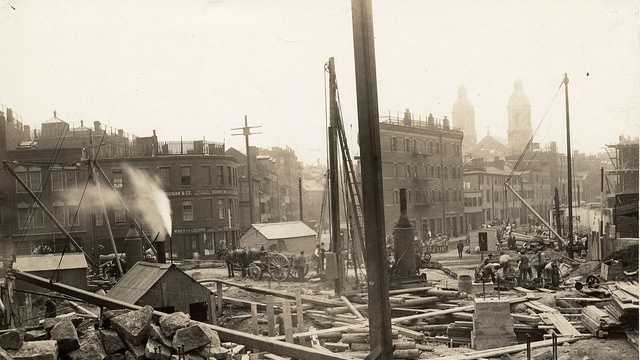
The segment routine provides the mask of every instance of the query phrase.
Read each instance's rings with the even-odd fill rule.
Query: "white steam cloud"
[[[82,208],[89,208],[97,211],[97,215],[101,217],[102,199],[107,209],[123,209],[123,202],[130,212],[130,217],[137,219],[149,234],[152,240],[159,234],[157,241],[164,241],[172,231],[171,210],[170,201],[167,195],[160,187],[160,181],[157,176],[151,176],[143,171],[128,166],[124,166],[126,177],[126,186],[122,193],[113,189],[101,181],[100,190],[93,184],[88,184],[82,203]],[[78,203],[82,192],[65,192],[67,202]]]

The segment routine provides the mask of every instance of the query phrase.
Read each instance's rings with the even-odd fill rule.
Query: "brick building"
[[[54,115],[53,120],[43,124],[39,136],[20,144],[4,144],[3,160],[16,161],[14,169],[86,251],[93,257],[112,251],[100,209],[85,201],[78,207],[89,172],[84,160],[101,144],[98,160],[114,188],[126,199],[133,195],[125,171],[126,166],[141,170],[159,180],[171,203],[173,235],[172,244],[174,255],[187,258],[211,255],[219,248],[236,244],[238,237],[238,185],[235,159],[225,155],[223,144],[200,141],[158,142],[156,135],[131,139],[121,130],[109,134],[97,121],[92,129],[84,127],[72,128]],[[30,254],[39,249],[45,252],[61,252],[68,241],[41,209],[37,208],[28,193],[3,169],[1,173],[0,191],[2,220],[0,226],[1,247],[16,254]],[[123,208],[109,207],[108,214],[118,249],[124,249],[124,237],[129,227],[130,217]],[[148,234],[152,239],[156,234]]]
[[[400,214],[399,199],[399,188],[407,188],[408,212],[409,218],[416,227],[417,233],[422,237],[430,230],[432,234],[445,233],[456,236],[464,231],[463,179],[462,153],[461,149],[463,132],[450,127],[448,118],[437,120],[430,114],[426,120],[414,119],[408,109],[402,118],[389,116],[381,119],[380,130],[382,157],[382,171],[384,191],[385,221],[387,232],[391,231]]]

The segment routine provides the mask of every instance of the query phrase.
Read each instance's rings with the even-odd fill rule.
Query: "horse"
[[[236,265],[240,266],[242,277],[246,277],[246,268],[253,262],[257,260],[261,260],[264,256],[266,252],[253,248],[239,248],[241,249],[225,250],[223,256],[227,269],[228,273],[228,277],[235,277],[234,268],[235,264]]]

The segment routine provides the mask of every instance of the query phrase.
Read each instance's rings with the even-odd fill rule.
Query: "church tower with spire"
[[[531,123],[531,106],[528,97],[524,94],[522,82],[518,80],[514,84],[514,89],[509,99],[508,106],[508,145],[509,151],[513,154],[520,154],[524,149],[533,134]]]
[[[454,126],[461,128],[463,130],[464,134],[462,146],[463,148],[463,152],[468,152],[477,144],[477,138],[475,126],[475,114],[473,106],[467,96],[466,90],[462,85],[458,90],[458,97],[454,103],[452,111],[452,118]]]

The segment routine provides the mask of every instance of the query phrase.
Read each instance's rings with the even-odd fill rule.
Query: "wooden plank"
[[[296,305],[297,327],[297,331],[295,332],[300,332],[304,330],[303,310],[302,305],[302,303],[301,292],[299,288],[296,294]]]
[[[396,325],[392,325],[392,330],[397,330],[399,334],[400,334],[409,338],[417,340],[420,340],[424,338],[424,334],[422,332],[416,331],[409,329]]]
[[[466,305],[468,306],[463,306],[449,309],[436,311],[428,313],[412,315],[401,317],[391,319],[392,324],[400,323],[406,321],[422,319],[440,316],[457,312],[465,311],[474,309],[474,305]]]
[[[209,300],[209,304],[210,320],[212,324],[217,325],[218,325],[218,320],[216,308],[216,295],[212,294],[211,293]]]
[[[259,334],[258,321],[258,314],[257,305],[252,303],[251,308],[251,329],[253,334]]]
[[[217,306],[218,314],[222,314],[223,310],[223,294],[222,283],[216,283],[217,304]]]
[[[266,300],[266,312],[268,331],[268,336],[270,336],[271,337],[275,335],[275,315],[274,308],[273,299],[271,295],[267,295]]]
[[[558,313],[541,313],[540,316],[543,321],[547,324],[555,326],[562,336],[571,336],[582,335],[562,314]]]
[[[341,296],[340,298],[346,305],[350,310],[358,319],[362,320],[366,319],[365,318],[354,306],[345,296]]]
[[[528,293],[534,293],[534,291],[532,290],[521,287],[514,287],[513,289],[521,292]]]
[[[439,360],[475,360],[485,358],[489,358],[498,357],[505,354],[511,354],[527,350],[527,344],[519,344],[505,347],[476,351],[464,354],[459,354],[436,358]],[[541,340],[543,341],[530,342],[531,349],[535,349],[550,346],[552,346],[552,340]],[[588,336],[583,336],[579,337],[561,337],[557,338],[557,344],[559,345],[568,342],[576,341],[582,338],[586,338]]]
[[[555,290],[548,289],[544,288],[537,288],[536,290],[541,292],[550,293],[555,293]]]
[[[211,283],[222,284],[238,288],[247,291],[267,295],[271,295],[282,298],[293,300],[295,301],[296,295],[288,292],[248,285],[240,284],[225,280],[217,279],[203,279],[197,281],[200,283]],[[325,299],[320,297],[305,295],[301,295],[303,302],[323,306],[343,306],[342,302],[333,300]]]
[[[610,299],[604,299],[591,297],[587,298],[571,297],[559,297],[561,298],[556,298],[556,300],[570,301],[581,302],[604,302],[612,300]]]
[[[368,327],[368,323],[365,321],[357,324],[350,324],[331,328],[323,329],[319,329],[312,331],[308,331],[306,332],[293,334],[294,339],[298,338],[307,337],[315,334],[319,335],[326,334],[343,332],[352,329],[363,328]],[[278,340],[283,340],[285,336],[277,336],[272,338]]]
[[[285,338],[286,342],[291,343],[293,343],[293,331],[291,313],[290,309],[290,305],[288,301],[283,301],[282,305],[283,311],[281,315],[283,319],[284,330],[285,334]]]
[[[631,283],[627,282],[616,282],[615,284],[618,288],[622,290],[628,294],[636,298],[639,298],[640,288],[639,289],[637,282],[635,285]]]

